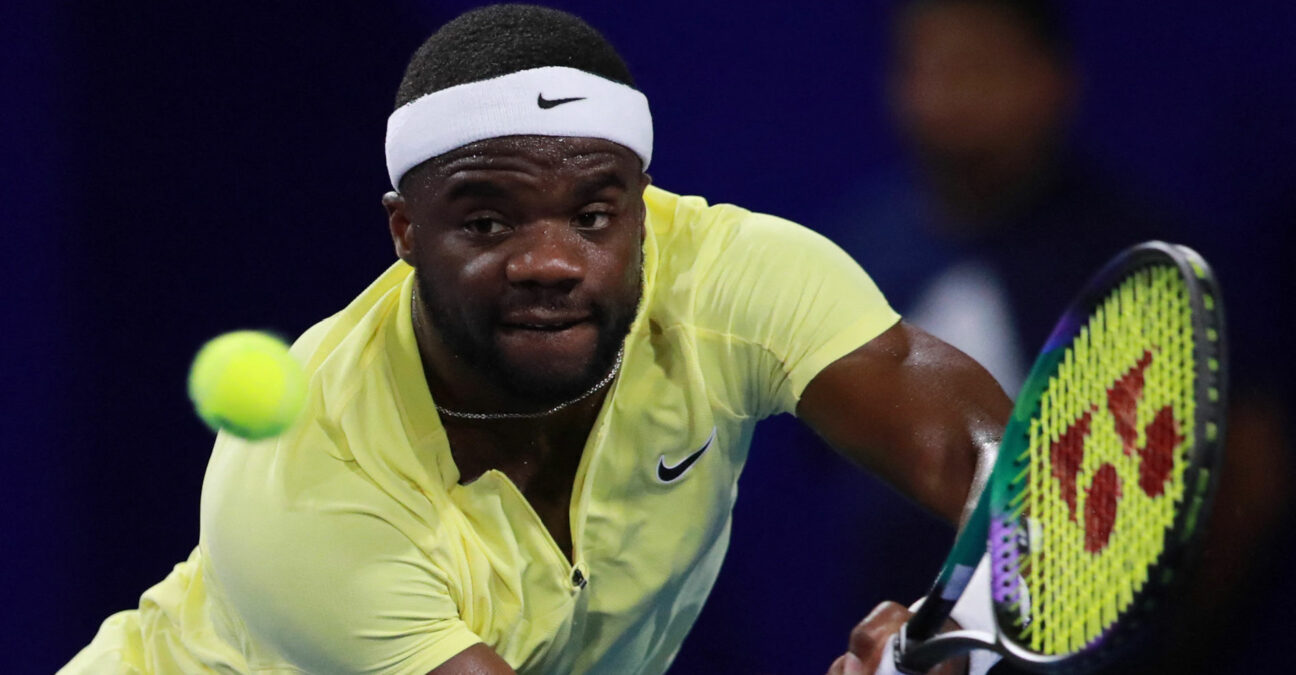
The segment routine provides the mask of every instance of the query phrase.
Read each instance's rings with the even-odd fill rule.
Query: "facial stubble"
[[[584,393],[605,377],[613,367],[637,314],[643,291],[643,257],[641,249],[632,301],[612,304],[597,302],[591,307],[591,321],[597,327],[598,335],[593,356],[579,372],[564,373],[542,372],[530,367],[536,364],[517,364],[509,362],[495,336],[501,325],[496,321],[460,321],[448,297],[419,268],[415,271],[419,300],[440,340],[452,355],[499,389],[512,396],[534,402],[536,408],[544,408],[567,401]]]

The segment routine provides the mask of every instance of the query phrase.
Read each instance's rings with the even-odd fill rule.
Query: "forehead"
[[[1042,51],[1044,46],[1035,44],[1035,38],[1024,21],[1005,8],[968,2],[948,2],[917,6],[909,10],[901,22],[900,43],[901,50],[922,52],[941,49],[967,52],[980,51],[1002,51],[1004,47]]]
[[[537,177],[570,175],[577,176],[588,173],[609,171],[627,176],[641,172],[641,160],[628,148],[604,139],[581,137],[563,137],[526,135],[495,138],[475,142],[433,158],[411,170],[402,181],[403,191],[421,191],[438,185],[465,172],[497,172]]]

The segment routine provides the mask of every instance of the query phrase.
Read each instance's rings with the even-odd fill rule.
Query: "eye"
[[[463,226],[469,233],[476,235],[496,235],[504,233],[508,231],[508,227],[502,222],[496,218],[485,216],[471,218],[465,222]]]
[[[610,223],[612,215],[602,211],[587,211],[577,215],[575,219],[575,226],[581,229],[592,230],[598,230],[605,229]]]

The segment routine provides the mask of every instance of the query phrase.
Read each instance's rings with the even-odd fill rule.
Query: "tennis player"
[[[784,220],[669,192],[649,184],[653,131],[648,103],[615,50],[593,29],[570,14],[512,4],[472,11],[443,26],[411,58],[388,124],[385,156],[393,190],[383,197],[397,260],[349,305],[304,333],[292,348],[311,375],[305,419],[279,438],[254,444],[220,434],[203,485],[199,546],[168,577],[143,595],[139,608],[112,616],[63,672],[452,673],[661,673],[667,670],[716,579],[726,549],[737,482],[757,420],[782,412],[795,413],[846,455],[951,522],[958,521],[999,437],[1011,404],[990,375],[963,354],[901,321],[863,270],[824,238]],[[789,581],[817,594],[814,554],[771,544],[770,561],[789,566]],[[881,655],[863,642],[873,617],[834,668],[858,673],[876,666]],[[752,611],[782,612],[795,622],[795,607],[764,607],[753,588]]]

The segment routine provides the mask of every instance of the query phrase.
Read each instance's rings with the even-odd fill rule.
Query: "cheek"
[[[643,257],[643,244],[642,239],[638,239],[630,255],[630,260],[625,273],[625,278],[628,284],[636,288],[642,283],[644,255]]]
[[[481,287],[489,282],[503,265],[499,255],[483,254],[479,251],[467,250],[451,241],[434,240],[421,247],[417,257],[421,271],[427,279],[443,289],[447,298],[455,298],[471,289]]]
[[[493,275],[501,275],[504,264],[502,257],[494,256],[478,256],[463,260],[457,260],[449,270],[458,280],[462,285],[479,285],[491,279]]]
[[[642,293],[643,275],[643,251],[641,242],[637,237],[634,244],[624,255],[619,262],[623,265],[619,279],[618,293],[625,305],[637,304]]]
[[[633,242],[619,241],[614,244],[603,245],[588,251],[586,261],[585,294],[606,309],[619,312],[622,307],[636,300],[638,295],[642,272],[639,240],[636,236]]]
[[[639,276],[642,263],[643,245],[642,230],[636,227],[632,232],[619,236],[616,242],[603,249],[600,264],[609,276],[613,277],[623,284],[627,280],[635,279]]]

